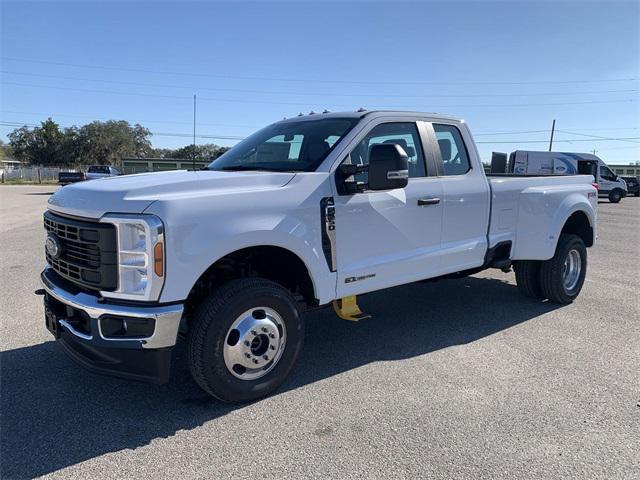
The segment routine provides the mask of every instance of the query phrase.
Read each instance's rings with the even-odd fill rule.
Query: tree
[[[169,149],[153,149],[150,141],[151,131],[138,124],[131,126],[128,122],[111,120],[105,122],[95,121],[81,127],[74,126],[63,129],[49,117],[39,126],[32,128],[25,126],[17,129],[9,134],[10,142],[8,146],[0,145],[0,154],[7,155],[7,150],[18,160],[33,164],[52,165],[107,164],[119,164],[123,157],[150,157],[192,159],[195,152],[195,159],[200,162],[209,162],[224,153],[228,148],[210,144],[196,146],[190,145],[175,150]]]
[[[150,153],[151,158],[174,158],[173,156],[174,150],[167,148],[153,148]]]
[[[123,157],[143,157],[148,155],[153,151],[149,138],[151,134],[149,130],[138,124],[132,126],[126,121],[111,121],[104,122],[95,121],[80,128],[77,132],[77,141],[79,156],[80,163],[91,164],[118,164]]]
[[[64,152],[63,148],[65,132],[60,129],[59,125],[49,118],[45,121],[41,122],[41,126],[32,128],[24,126],[15,130],[9,134],[9,145],[16,159],[33,164],[52,165],[64,163]]]
[[[228,147],[223,147],[213,144],[195,145],[195,161],[206,161],[208,162],[214,160],[228,150]],[[194,159],[194,145],[189,145],[175,150],[172,154],[172,158],[185,159]]]
[[[0,159],[8,158],[12,158],[12,153],[13,153],[11,148],[10,145],[6,144],[0,138]]]

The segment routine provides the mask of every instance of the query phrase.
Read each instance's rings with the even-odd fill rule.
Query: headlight
[[[118,286],[115,291],[100,291],[101,295],[106,298],[112,298],[147,301],[154,301],[158,299],[164,282],[164,228],[160,219],[152,215],[123,215],[109,214],[102,217],[101,222],[114,224],[117,230]]]

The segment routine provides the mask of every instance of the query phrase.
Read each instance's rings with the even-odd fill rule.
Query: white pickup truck
[[[287,378],[301,349],[304,335],[303,311],[332,304],[338,316],[352,321],[368,317],[358,309],[357,295],[421,280],[469,275],[488,268],[514,269],[519,290],[530,297],[568,304],[578,296],[586,275],[587,251],[595,242],[597,195],[592,176],[534,176],[510,175],[486,176],[468,127],[462,120],[440,115],[404,112],[360,111],[306,115],[277,122],[248,137],[202,171],[170,171],[108,178],[66,186],[51,196],[45,217],[47,266],[41,274],[47,327],[71,357],[94,371],[147,381],[168,381],[172,348],[180,338],[186,338],[190,370],[196,382],[208,393],[224,401],[248,401],[269,394]]]

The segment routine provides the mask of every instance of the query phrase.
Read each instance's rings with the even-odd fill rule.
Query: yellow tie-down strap
[[[339,317],[345,320],[353,321],[357,321],[371,318],[371,315],[362,312],[358,306],[356,300],[356,296],[349,296],[332,302],[334,310]]]

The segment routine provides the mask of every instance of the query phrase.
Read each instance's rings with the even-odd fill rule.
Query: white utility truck
[[[591,175],[559,176],[486,175],[468,127],[463,121],[448,116],[405,112],[360,112],[315,114],[279,121],[250,136],[201,171],[170,171],[107,178],[65,186],[51,197],[44,217],[47,265],[42,274],[46,324],[64,350],[77,361],[94,371],[148,381],[167,382],[172,348],[180,338],[186,338],[190,370],[196,382],[208,393],[224,401],[248,401],[269,394],[285,380],[300,353],[304,335],[303,311],[332,305],[339,317],[352,321],[368,317],[358,309],[357,295],[427,279],[459,277],[490,268],[515,269],[517,285],[526,296],[564,304],[574,301],[583,286],[587,265],[587,249],[596,239],[597,194]]]
[[[613,203],[617,203],[629,193],[625,180],[617,175],[596,155],[587,153],[529,151],[519,150],[511,153],[509,160],[509,170],[516,174],[537,175],[571,175],[582,174],[593,175],[599,190],[599,196],[608,198]]]

